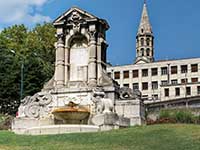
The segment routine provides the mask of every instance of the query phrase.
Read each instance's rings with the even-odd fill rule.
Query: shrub
[[[177,123],[193,123],[193,118],[195,117],[190,111],[184,110],[178,110],[174,112],[174,117]]]
[[[159,116],[157,120],[153,122],[152,120],[148,122],[150,123],[148,124],[167,123],[191,123],[200,124],[200,115],[197,116],[193,114],[191,110],[187,109],[164,109],[166,110],[162,110],[159,112]]]
[[[171,118],[170,112],[167,110],[161,110],[159,114],[159,118],[161,119],[162,118]]]
[[[7,130],[11,128],[11,122],[13,118],[12,116],[8,115],[6,115],[0,114],[0,130]]]

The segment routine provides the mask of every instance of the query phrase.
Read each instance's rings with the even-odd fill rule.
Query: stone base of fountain
[[[74,124],[76,125],[70,124],[68,124],[63,125],[52,125],[44,126],[40,126],[29,128],[20,133],[17,134],[32,135],[44,135],[57,134],[74,133],[92,132],[96,132],[100,131],[100,130],[99,126],[89,125],[82,125]]]

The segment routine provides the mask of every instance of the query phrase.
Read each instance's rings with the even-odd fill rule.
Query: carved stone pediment
[[[107,30],[109,27],[109,26],[106,20],[102,19],[100,19],[97,17],[77,7],[73,7],[67,11],[56,19],[55,19],[53,23],[55,25],[53,26],[68,25],[72,25],[74,29],[76,26],[77,28],[81,25],[79,24],[84,24],[89,22],[93,22],[96,21],[102,24]]]
[[[80,8],[74,7],[72,8],[67,11],[62,15],[57,18],[53,23],[55,24],[53,25],[65,23],[67,22],[69,24],[78,24],[82,23],[87,20],[90,20],[99,19],[95,16],[90,14],[85,11],[81,10]]]

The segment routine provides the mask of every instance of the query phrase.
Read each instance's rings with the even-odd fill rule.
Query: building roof
[[[144,1],[143,9],[141,18],[140,23],[138,30],[138,33],[136,34],[152,34],[153,32],[152,33],[152,28],[150,23],[148,14],[146,1]]]
[[[195,60],[200,62],[200,57],[193,57],[191,58],[179,58],[175,59],[161,60],[156,60],[156,61],[144,64],[126,64],[118,65],[106,66],[109,68],[119,67],[132,66],[137,66],[152,65],[162,63],[173,63],[171,62],[175,63],[183,61],[189,62],[187,61],[192,62]]]

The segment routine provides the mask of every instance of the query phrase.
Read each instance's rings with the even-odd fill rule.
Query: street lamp
[[[24,83],[24,57],[18,54],[17,54],[15,50],[10,50],[10,52],[16,55],[17,55],[22,59],[20,73],[21,71],[21,75],[20,88],[20,102],[22,102],[23,97]]]

